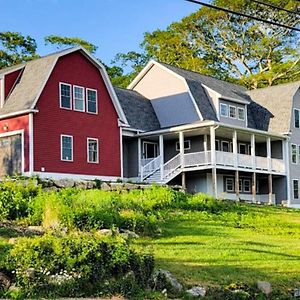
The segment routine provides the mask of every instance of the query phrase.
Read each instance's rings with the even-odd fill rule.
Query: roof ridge
[[[278,84],[276,85],[270,86],[254,89],[249,90],[246,92],[254,92],[268,89],[272,89],[273,88],[286,86],[290,85],[294,85],[299,84],[300,87],[300,80],[298,80],[296,81],[290,82]]]

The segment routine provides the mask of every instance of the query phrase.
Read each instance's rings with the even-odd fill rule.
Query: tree
[[[0,32],[0,69],[31,60],[38,57],[37,52],[36,54],[37,46],[36,41],[32,37],[28,36],[24,36],[17,32],[5,31],[7,32]]]
[[[198,11],[183,19],[179,22],[172,23],[166,30],[157,30],[151,33],[145,33],[141,46],[143,50],[141,55],[183,68],[211,75],[220,79],[236,81],[250,88],[255,88],[274,85],[280,83],[300,79],[300,55],[299,51],[300,41],[300,36],[298,32],[246,18],[207,8],[202,6]],[[249,0],[213,0],[212,4],[236,11],[296,27],[300,25],[300,19],[297,15],[259,5]],[[282,0],[267,0],[272,4],[283,8],[296,11],[299,6],[299,2]],[[127,53],[117,57],[123,62],[130,58]]]
[[[98,47],[91,43],[87,41],[77,37],[65,37],[53,35],[49,35],[51,36],[47,36],[44,38],[46,46],[47,45],[49,44],[56,45],[57,49],[63,49],[67,47],[77,46],[81,46],[93,54],[95,53]]]

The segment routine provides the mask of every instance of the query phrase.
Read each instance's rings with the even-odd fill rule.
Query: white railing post
[[[205,133],[204,138],[204,142],[203,143],[205,155],[205,164],[209,163],[208,162],[208,160],[207,153],[208,155],[207,149],[208,151],[207,146],[207,136]]]
[[[164,142],[163,135],[160,135],[159,138],[159,146],[160,162],[160,175],[162,181],[164,177],[163,171],[164,173]]]
[[[271,173],[272,169],[271,154],[271,138],[269,137],[267,137],[267,153],[268,165],[268,169]]]
[[[234,167],[237,168],[238,166],[238,158],[237,143],[237,132],[235,129],[233,132],[232,143],[233,143],[233,147],[234,163]]]
[[[255,136],[253,133],[251,136],[251,148],[252,164],[252,169],[254,169],[255,171],[256,167],[256,156],[255,151],[256,153],[255,146]]]
[[[184,167],[184,135],[183,131],[180,131],[179,134],[179,138],[180,154],[180,161],[181,167]]]

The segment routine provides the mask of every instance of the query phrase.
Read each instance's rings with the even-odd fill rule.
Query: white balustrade
[[[231,152],[216,151],[216,163],[217,165],[230,166],[234,166],[234,161],[235,155]]]
[[[188,153],[184,155],[184,167],[192,167],[210,164],[211,162],[211,158],[210,151],[205,152],[200,152]]]
[[[181,160],[180,153],[171,159],[166,163],[165,163],[163,168],[164,172],[163,173],[164,177],[167,177],[177,169],[181,166]]]
[[[272,170],[276,172],[285,173],[286,169],[285,171],[285,164],[283,160],[279,159],[273,159],[271,160]]]
[[[238,167],[245,168],[253,168],[252,160],[252,156],[244,154],[238,154]]]
[[[158,157],[150,159],[150,160],[147,164],[143,165],[142,164],[141,171],[141,179],[143,180],[152,174],[157,170],[160,168],[160,156],[158,156]]]
[[[263,170],[268,170],[268,158],[266,157],[256,156],[256,169]]]

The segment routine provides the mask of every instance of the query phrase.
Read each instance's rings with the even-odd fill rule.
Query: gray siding
[[[299,186],[300,184],[300,165],[298,160],[298,164],[293,164],[291,160],[291,155],[289,155],[290,157],[290,186],[291,196],[290,194],[291,200],[291,204],[300,204],[300,199],[293,199],[293,179],[298,179],[299,181]],[[294,125],[294,112],[292,112],[291,124],[290,125],[291,136],[289,146],[290,154],[291,152],[291,144],[295,144],[300,145],[300,128],[295,128]],[[300,90],[298,90],[294,97],[293,102],[293,109],[295,108],[300,109]]]
[[[246,127],[247,114],[246,107],[244,104],[240,104],[232,101],[229,101],[221,99],[219,101],[219,105],[221,105],[221,103],[228,105],[228,113],[229,111],[229,106],[233,106],[236,107],[236,114],[237,114],[235,119],[229,117],[222,117],[219,112],[220,118],[220,122],[228,124],[242,127]],[[242,108],[244,109],[245,117],[245,121],[238,120],[238,108]],[[220,106],[218,110],[220,111]]]
[[[138,177],[138,143],[136,139],[123,139],[123,174],[124,178],[134,178]]]

